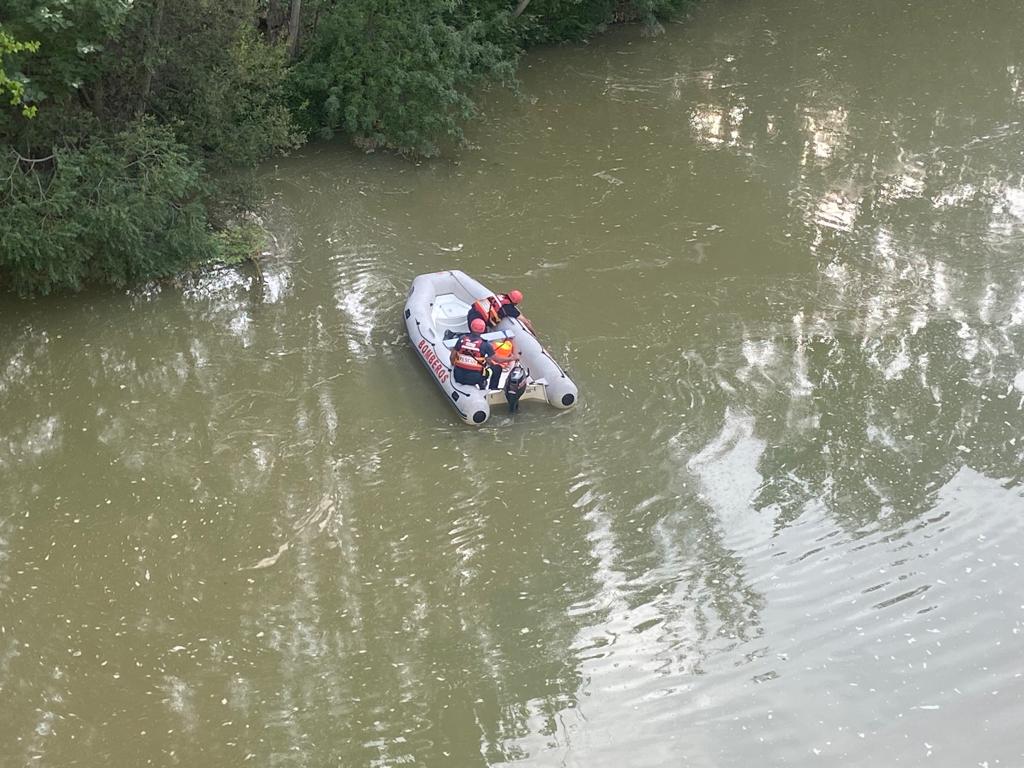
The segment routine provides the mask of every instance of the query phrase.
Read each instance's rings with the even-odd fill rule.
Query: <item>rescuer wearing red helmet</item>
[[[533,326],[517,306],[524,299],[521,291],[515,289],[505,294],[493,295],[473,302],[467,315],[467,324],[475,318],[483,319],[489,328],[495,328],[502,318],[517,318],[530,333],[534,333]]]
[[[450,360],[453,370],[453,375],[456,382],[467,385],[474,385],[482,389],[488,388],[488,379],[490,389],[497,389],[502,370],[501,366],[495,360],[495,351],[491,343],[480,336],[486,329],[486,324],[483,319],[476,317],[469,322],[470,332],[460,336],[452,350]]]

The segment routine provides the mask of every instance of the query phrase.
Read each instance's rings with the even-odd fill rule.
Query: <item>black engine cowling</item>
[[[504,392],[509,408],[509,413],[514,413],[518,408],[519,401],[527,386],[528,380],[528,373],[521,365],[516,364],[510,371],[507,377],[504,388]]]

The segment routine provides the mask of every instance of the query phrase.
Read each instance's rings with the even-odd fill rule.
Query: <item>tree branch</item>
[[[34,164],[46,162],[54,159],[56,154],[51,154],[45,157],[39,158],[30,158],[22,156],[17,150],[12,147],[11,151],[17,158],[20,163]]]

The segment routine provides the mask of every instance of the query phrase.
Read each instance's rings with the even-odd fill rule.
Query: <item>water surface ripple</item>
[[[1024,498],[1024,170],[1019,149],[1024,103],[1023,7],[1012,2],[903,4],[799,2],[785,6],[709,2],[656,38],[618,28],[584,46],[539,50],[524,59],[520,94],[487,93],[467,151],[424,164],[319,143],[265,169],[264,219],[275,240],[260,274],[218,270],[186,286],[0,304],[0,765],[527,766],[1010,766],[1024,764]],[[458,266],[500,290],[518,287],[547,346],[580,384],[580,406],[562,414],[531,406],[472,431],[454,418],[405,339],[400,314],[413,275]]]

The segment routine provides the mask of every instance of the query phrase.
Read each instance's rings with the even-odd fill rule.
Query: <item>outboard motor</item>
[[[528,381],[528,372],[517,362],[509,372],[504,387],[504,392],[509,408],[509,413],[514,413],[517,411],[520,398],[525,391]]]

